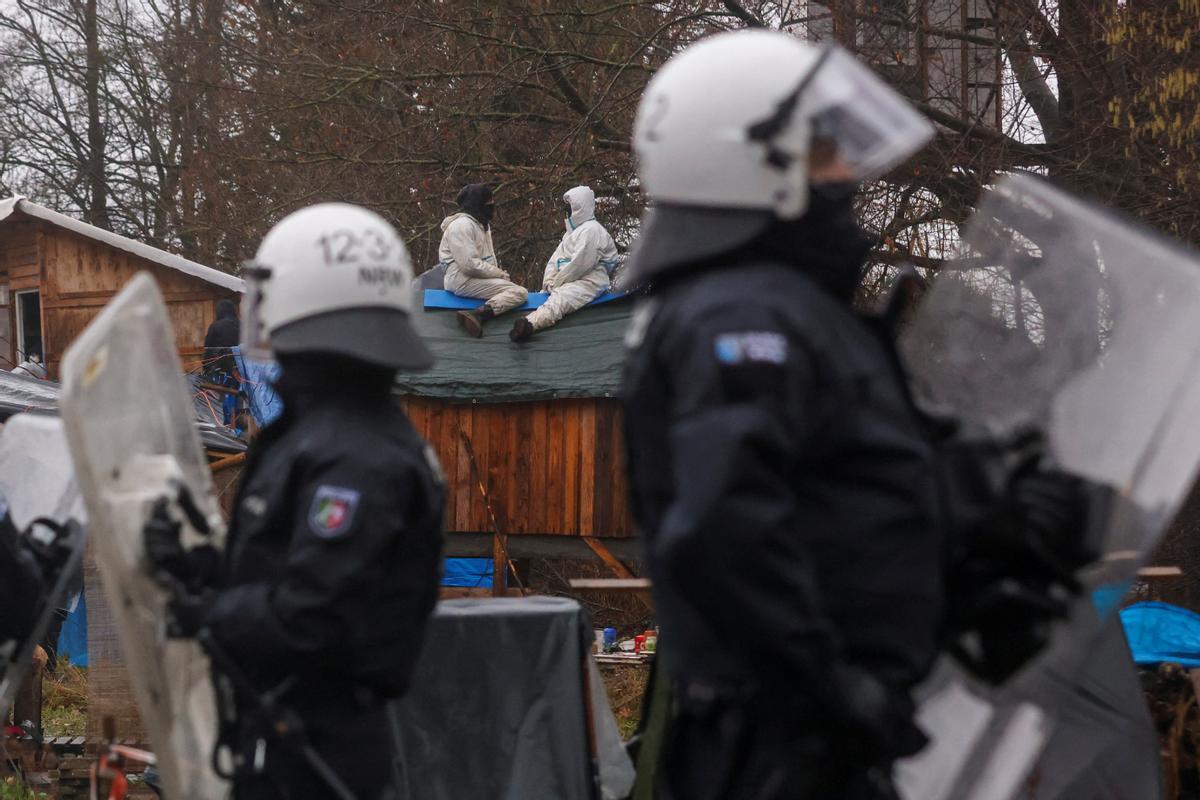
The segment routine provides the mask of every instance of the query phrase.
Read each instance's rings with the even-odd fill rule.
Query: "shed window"
[[[36,290],[15,292],[17,321],[17,362],[24,361],[31,354],[36,354],[44,364],[45,354],[43,349],[40,302],[40,293]]]

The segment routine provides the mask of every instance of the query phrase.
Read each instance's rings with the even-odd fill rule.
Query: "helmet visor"
[[[836,143],[838,156],[854,180],[861,181],[879,177],[920,149],[934,134],[933,125],[902,96],[845,50],[831,45],[831,51],[824,57],[801,94],[799,113],[809,120],[813,137]]]
[[[245,282],[245,291],[242,298],[241,311],[241,333],[240,337],[242,353],[250,357],[260,359],[267,359],[271,357],[270,336],[262,317],[262,305],[271,271],[252,261],[246,261],[242,267],[242,276]]]

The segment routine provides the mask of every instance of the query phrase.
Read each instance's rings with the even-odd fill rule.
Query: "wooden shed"
[[[517,557],[594,557],[597,544],[625,559],[637,556],[625,477],[621,407],[618,396],[624,359],[623,334],[633,310],[628,299],[582,310],[524,345],[510,342],[507,335],[512,320],[504,317],[490,324],[483,339],[470,339],[457,327],[452,311],[427,309],[414,315],[417,327],[436,357],[432,371],[400,375],[405,407],[415,427],[433,446],[446,474],[448,489],[446,521],[448,555],[476,556],[492,554],[490,537],[497,533],[507,536],[510,555]]]
[[[11,369],[29,353],[39,353],[54,379],[64,350],[117,291],[139,270],[151,271],[162,289],[176,333],[178,351],[187,367],[196,365],[202,356],[204,336],[215,315],[216,301],[237,296],[244,288],[241,279],[63,215],[19,197],[0,200],[0,368]]]

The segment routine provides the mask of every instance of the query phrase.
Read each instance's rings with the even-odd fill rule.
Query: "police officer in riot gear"
[[[84,533],[76,523],[61,523],[46,517],[38,517],[30,521],[25,529],[19,529],[7,497],[0,493],[0,593],[4,599],[0,606],[0,724],[7,720],[10,705],[16,697],[16,712],[19,721],[37,718],[37,708],[22,709],[19,691],[38,649],[66,597],[66,592],[78,578]],[[36,657],[44,660],[45,654]]]
[[[851,307],[870,243],[855,223],[852,205],[857,182],[886,172],[922,145],[933,129],[879,80],[840,49],[815,47],[784,34],[758,31],[713,36],[672,59],[654,76],[641,101],[634,133],[643,187],[654,202],[631,260],[636,281],[652,286],[627,332],[626,427],[634,516],[647,539],[647,559],[675,701],[659,767],[661,794],[674,800],[870,800],[892,797],[891,764],[924,746],[910,694],[944,646],[950,530],[941,502],[937,442],[926,419],[913,407],[887,332]],[[1041,515],[1053,535],[1079,528],[1077,495],[1069,484],[1063,494],[1033,499],[1066,516]],[[1006,515],[1020,536],[1031,535],[1027,508]]]
[[[396,370],[428,368],[433,358],[410,324],[412,267],[404,242],[384,219],[365,209],[343,204],[321,204],[291,214],[269,231],[249,269],[243,347],[268,343],[283,369],[277,386],[285,411],[252,445],[234,509],[225,554],[217,565],[203,552],[181,548],[176,524],[161,505],[145,530],[148,561],[186,587],[173,602],[175,633],[209,640],[219,672],[224,664],[274,703],[268,707],[239,689],[236,721],[221,737],[236,752],[235,793],[238,798],[381,797],[393,781],[392,749],[386,703],[406,692],[436,595],[440,564],[443,487],[437,460],[394,401],[391,389]],[[277,735],[279,719],[299,718],[301,734]]]
[[[4,587],[4,601],[0,616],[0,644],[11,640],[18,641],[25,638],[33,628],[40,609],[45,600],[45,591],[43,571],[33,553],[24,545],[23,537],[12,521],[6,498],[0,497],[0,581]]]

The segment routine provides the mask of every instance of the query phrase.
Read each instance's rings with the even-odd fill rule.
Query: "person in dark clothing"
[[[238,726],[223,737],[243,757],[234,784],[237,798],[330,798],[345,790],[359,799],[382,797],[393,781],[392,742],[386,704],[406,692],[438,590],[444,493],[438,462],[391,397],[396,370],[428,368],[433,359],[409,323],[412,271],[402,240],[381,217],[351,205],[325,204],[292,214],[270,232],[257,253],[253,291],[261,293],[261,326],[283,370],[276,386],[284,404],[284,414],[264,430],[250,450],[223,555],[180,547],[178,525],[156,513],[146,531],[147,560],[188,588],[171,606],[176,635],[205,633],[260,693],[270,691],[301,720],[318,762],[296,745],[274,735],[254,697],[238,696]],[[320,242],[345,235],[332,250],[328,266]],[[337,790],[320,773],[325,766],[337,776]]]
[[[3,587],[4,601],[0,606],[0,647],[5,643],[24,639],[32,629],[45,602],[45,589],[43,572],[33,552],[24,545],[21,537],[8,512],[7,501],[0,497],[0,587]]]
[[[235,303],[229,299],[222,299],[216,303],[216,317],[206,333],[204,344],[204,354],[205,372],[217,373],[227,376],[233,376],[236,372],[232,348],[239,344],[240,336],[240,324]]]
[[[240,326],[234,301],[222,298],[216,305],[216,318],[206,333],[203,366],[204,379],[214,385],[226,387],[229,391],[209,389],[209,393],[219,401],[222,422],[227,425],[233,424],[237,415],[239,398],[236,362],[232,349],[240,342]]]
[[[922,748],[927,739],[914,723],[911,691],[927,674],[943,646],[950,522],[942,506],[937,439],[911,400],[887,330],[851,307],[871,242],[857,225],[853,210],[856,183],[901,161],[931,134],[928,125],[870,73],[839,50],[815,48],[783,33],[744,32],[713,37],[674,57],[654,78],[643,97],[634,134],[643,187],[656,201],[631,259],[637,282],[650,285],[627,334],[625,425],[633,515],[646,540],[647,563],[663,637],[661,651],[675,698],[659,766],[660,796],[674,800],[876,800],[894,797],[891,763]]]
[[[10,705],[17,721],[30,732],[37,733],[41,717],[41,672],[54,655],[54,648],[38,644],[49,639],[53,645],[57,640],[46,632],[52,628],[59,604],[65,602],[69,584],[61,579],[67,569],[74,575],[81,575],[82,535],[81,531],[44,518],[33,519],[25,530],[20,530],[14,521],[6,498],[0,496],[0,589],[4,597],[0,605],[0,723],[6,723]]]

